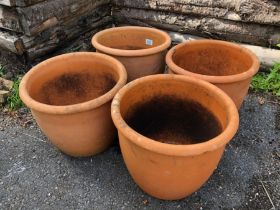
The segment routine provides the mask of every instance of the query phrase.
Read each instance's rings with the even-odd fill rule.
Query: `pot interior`
[[[227,116],[226,112],[223,108],[223,102],[219,99],[215,98],[214,94],[203,88],[197,87],[193,84],[188,84],[176,81],[169,81],[164,83],[161,81],[153,81],[152,83],[134,87],[123,96],[120,105],[121,114],[128,125],[137,132],[149,138],[163,143],[174,144],[194,144],[207,141],[217,136],[222,133],[227,124]]]
[[[43,66],[34,73],[30,80],[28,88],[29,95],[35,100],[44,104],[60,106],[77,104],[92,100],[103,95],[112,89],[116,84],[119,78],[116,70],[114,66],[108,62],[107,63],[101,60],[98,61],[92,57],[84,58],[77,58],[73,57],[72,59],[58,62],[54,60]]]
[[[245,51],[238,47],[235,48],[221,43],[195,43],[195,41],[192,43],[188,43],[177,48],[172,57],[174,63],[178,66],[188,71],[199,74],[213,76],[225,76],[239,74],[245,72],[249,70],[253,63],[252,57]]]
[[[156,31],[151,31],[144,28],[132,29],[114,28],[113,29],[103,33],[102,35],[98,36],[97,41],[100,44],[106,47],[123,50],[139,50],[151,48],[156,47],[165,43],[166,41],[166,37],[162,34]]]

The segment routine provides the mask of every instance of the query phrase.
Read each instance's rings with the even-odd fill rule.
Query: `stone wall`
[[[266,0],[113,0],[113,15],[115,22],[119,25],[127,24],[134,25],[152,26],[166,30],[173,31],[210,38],[227,40],[268,47],[273,47],[280,42],[280,1]]]
[[[39,57],[64,45],[76,39],[82,35],[86,35],[91,36],[98,31],[104,28],[112,26],[111,7],[110,0],[26,0],[0,0],[0,46],[20,55],[25,55],[28,59],[32,59]]]
[[[107,27],[112,27],[112,22],[116,25],[137,25],[155,27],[165,30],[176,32],[182,34],[194,35],[202,37],[226,40],[272,48],[276,48],[275,45],[280,42],[280,1],[276,0],[0,0],[0,47],[4,48],[19,55],[23,55],[30,60],[44,55],[54,50],[64,48],[69,44],[80,38],[89,38],[95,33]]]

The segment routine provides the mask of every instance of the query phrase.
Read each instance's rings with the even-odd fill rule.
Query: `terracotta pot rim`
[[[134,26],[124,26],[120,27],[115,27],[107,29],[104,30],[99,32],[94,35],[91,41],[93,46],[98,50],[99,50],[105,53],[117,56],[134,57],[139,56],[145,56],[158,53],[163,51],[167,49],[170,45],[171,43],[171,39],[169,35],[165,32],[158,29],[146,27]],[[165,40],[161,45],[154,47],[146,49],[134,50],[126,50],[118,49],[107,47],[103,45],[98,42],[99,37],[100,37],[107,33],[112,33],[116,31],[124,31],[129,29],[130,31],[131,29],[141,31],[149,31],[164,37],[166,39]]]
[[[173,156],[185,156],[198,155],[210,151],[216,150],[216,149],[226,145],[232,138],[235,134],[238,128],[239,124],[239,115],[236,107],[234,103],[228,95],[218,88],[208,82],[202,80],[187,76],[177,75],[151,75],[133,81],[124,86],[116,95],[113,100],[111,107],[111,113],[114,124],[118,128],[118,132],[125,136],[128,140],[141,147],[147,150],[162,154]],[[131,89],[136,86],[140,84],[144,84],[149,81],[160,81],[160,80],[164,81],[170,80],[174,80],[192,83],[196,85],[204,87],[215,93],[218,97],[222,98],[225,103],[225,107],[227,108],[227,113],[229,117],[229,122],[227,126],[221,134],[216,137],[205,142],[196,144],[188,145],[175,145],[162,143],[146,137],[140,134],[127,125],[120,113],[120,102],[126,93]]]
[[[200,40],[196,40],[184,42],[175,46],[171,49],[168,52],[166,56],[166,61],[167,65],[170,69],[172,71],[176,74],[178,74],[192,76],[205,80],[212,83],[230,83],[245,80],[252,77],[253,76],[257,73],[260,66],[260,64],[259,60],[255,54],[248,49],[239,45],[225,41],[217,40],[213,40],[204,39]],[[252,65],[247,71],[237,74],[225,76],[212,76],[194,73],[188,70],[182,68],[175,64],[172,58],[174,54],[176,51],[176,49],[186,47],[186,45],[189,47],[199,44],[209,44],[207,43],[219,45],[223,45],[228,47],[233,48],[246,54],[252,58]]]
[[[28,71],[22,79],[20,84],[19,91],[20,97],[27,107],[40,112],[51,114],[71,114],[86,111],[97,108],[113,99],[114,95],[118,92],[118,90],[126,84],[127,74],[124,66],[116,59],[104,54],[92,52],[75,52],[73,53],[68,53],[53,57],[42,62],[33,67],[30,71]],[[29,94],[27,90],[27,85],[31,77],[39,71],[40,71],[41,67],[60,60],[65,61],[65,59],[73,59],[79,57],[83,57],[88,56],[94,59],[101,59],[107,62],[111,62],[115,64],[116,68],[119,78],[115,86],[111,90],[97,98],[81,103],[70,105],[60,106],[44,104],[33,99]]]

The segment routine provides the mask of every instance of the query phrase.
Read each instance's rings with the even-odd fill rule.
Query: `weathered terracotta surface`
[[[258,72],[260,64],[255,54],[248,50],[238,45],[223,41],[213,40],[197,40],[195,41],[185,42],[174,47],[169,51],[166,57],[166,62],[169,68],[169,73],[178,74],[196,77],[196,78],[205,80],[215,85],[225,91],[234,101],[238,109],[241,107],[243,101],[247,94],[252,77]]]
[[[116,58],[123,63],[127,71],[128,75],[128,81],[131,81],[137,78],[153,74],[157,74],[162,73],[165,69],[165,57],[167,50],[171,43],[171,39],[168,34],[160,30],[152,28],[132,26],[127,26],[123,27],[117,27],[104,30],[94,35],[92,39],[92,43],[98,52],[104,53],[112,56]]]
[[[80,52],[61,55],[44,61],[31,69],[23,78],[20,84],[20,96],[23,101],[31,110],[33,115],[41,129],[48,137],[52,143],[65,153],[74,156],[90,156],[104,151],[112,142],[116,133],[110,114],[110,109],[111,101],[116,93],[126,82],[126,72],[124,66],[117,60],[106,55],[95,53]]]
[[[238,129],[239,121],[239,117],[238,112],[234,103],[222,90],[207,82],[191,77],[176,75],[154,75],[142,78],[133,81],[125,86],[118,92],[113,101],[111,111],[113,121],[117,128],[118,132],[121,150],[127,167],[135,182],[147,193],[157,198],[171,200],[184,198],[199,189],[208,179],[216,168],[224,151],[226,145],[233,137]],[[199,129],[203,132],[207,132],[204,126],[208,127],[212,123],[204,124],[204,112],[200,109],[195,110],[193,106],[189,106],[190,102],[203,107],[211,114],[215,117],[215,121],[219,123],[221,130],[216,136],[213,136],[209,139],[185,139],[184,132],[179,126],[188,122],[191,127],[194,122],[196,133],[192,133],[193,129],[185,128],[189,132],[190,137],[199,135]],[[175,117],[174,125],[165,121]],[[137,116],[140,122],[136,122],[137,118],[131,121],[131,116]],[[192,118],[192,113],[196,116],[201,116],[199,120]],[[157,103],[160,99],[165,104],[161,106]],[[154,104],[150,110],[145,104]],[[148,130],[152,131],[157,130],[160,132],[151,134]],[[142,126],[140,132],[135,122]],[[156,136],[153,139],[146,136],[147,134]],[[162,124],[161,131],[158,127],[159,122]],[[163,100],[159,98],[165,97],[169,100]],[[173,99],[178,98],[179,104]],[[134,110],[139,110],[137,115],[132,114],[138,112]],[[157,115],[157,119],[152,117]]]

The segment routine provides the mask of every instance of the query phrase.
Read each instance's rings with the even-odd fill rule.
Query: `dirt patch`
[[[99,74],[93,75],[89,73],[86,72],[82,73],[75,73],[62,75],[58,77],[53,80],[48,82],[42,86],[40,91],[38,95],[34,97],[37,100],[42,103],[59,106],[75,104],[85,102],[96,98],[104,94],[114,87],[116,83],[111,75],[107,74]]]
[[[250,66],[249,61],[243,62],[245,61],[238,59],[235,55],[235,57],[228,53],[224,50],[216,49],[203,49],[203,50],[184,53],[176,53],[174,57],[174,62],[179,66],[184,69],[195,73],[212,76],[224,76],[238,74],[244,72],[248,70]]]
[[[220,123],[213,114],[200,104],[191,100],[187,101],[173,96],[164,95],[155,97],[148,101],[135,106],[135,108],[129,111],[125,119],[129,126],[143,135],[160,142],[172,144],[192,144],[204,142],[218,135],[222,132],[222,127]]]

